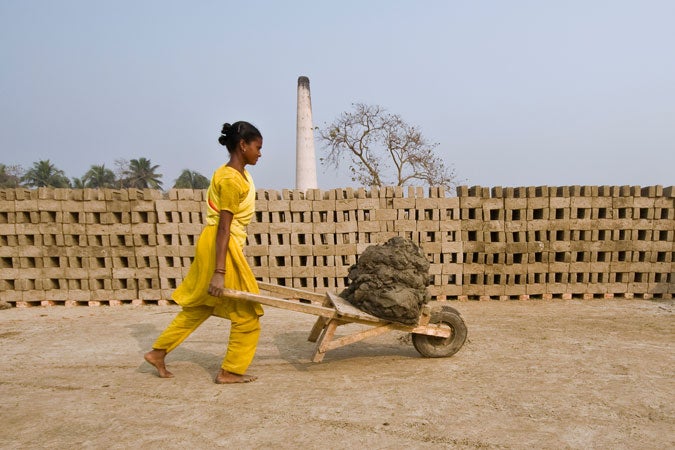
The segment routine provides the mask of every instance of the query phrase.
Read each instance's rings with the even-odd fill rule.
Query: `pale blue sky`
[[[222,123],[243,119],[258,125],[264,136],[263,158],[251,171],[259,188],[294,188],[296,87],[298,75],[310,77],[315,125],[324,126],[356,102],[381,105],[421,128],[427,138],[440,143],[437,151],[468,185],[499,186],[601,184],[675,185],[675,0],[468,1],[182,1],[0,0],[0,163],[30,166],[35,160],[50,159],[70,177],[79,177],[94,163],[113,168],[115,159],[147,157],[159,165],[167,188],[186,167],[208,175],[227,158],[225,149],[216,143]],[[318,167],[319,188],[352,186],[347,175]]]

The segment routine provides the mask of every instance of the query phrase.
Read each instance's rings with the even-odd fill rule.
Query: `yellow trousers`
[[[220,367],[226,371],[243,376],[254,357],[260,332],[259,316],[254,303],[243,301],[238,301],[223,299],[218,305],[218,316],[228,318],[231,322],[230,335],[226,355]],[[169,353],[181,343],[208,318],[213,314],[215,307],[206,305],[190,307],[183,307],[171,323],[157,339],[153,345],[153,349],[164,349]]]

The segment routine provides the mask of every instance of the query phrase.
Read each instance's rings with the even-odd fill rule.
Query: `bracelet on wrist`
[[[224,269],[220,269],[216,268],[214,271],[215,273],[224,274],[226,273],[226,270]]]

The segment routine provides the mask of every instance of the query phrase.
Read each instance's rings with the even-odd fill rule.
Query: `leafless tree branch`
[[[380,186],[391,184],[401,186],[411,184],[416,181],[431,186],[442,186],[452,190],[456,184],[456,176],[453,170],[449,170],[442,159],[434,153],[438,143],[430,143],[417,127],[408,124],[398,115],[389,113],[382,107],[358,103],[353,105],[353,111],[342,113],[334,122],[319,129],[319,136],[328,152],[321,162],[337,169],[346,161],[353,180],[367,186],[373,185]]]

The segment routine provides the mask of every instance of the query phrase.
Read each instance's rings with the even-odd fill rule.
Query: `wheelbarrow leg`
[[[324,329],[329,319],[323,317],[319,317],[316,321],[308,337],[308,342],[316,342],[319,337]]]
[[[312,361],[317,363],[322,361],[328,348],[328,345],[334,336],[337,327],[340,323],[340,321],[332,319],[327,319],[327,323],[323,329],[320,337],[317,343]]]
[[[326,326],[326,325],[330,319],[325,317],[318,317],[308,337],[308,342],[316,342],[319,337]],[[333,305],[328,295],[327,294],[322,303],[322,306],[329,307],[333,306]]]

